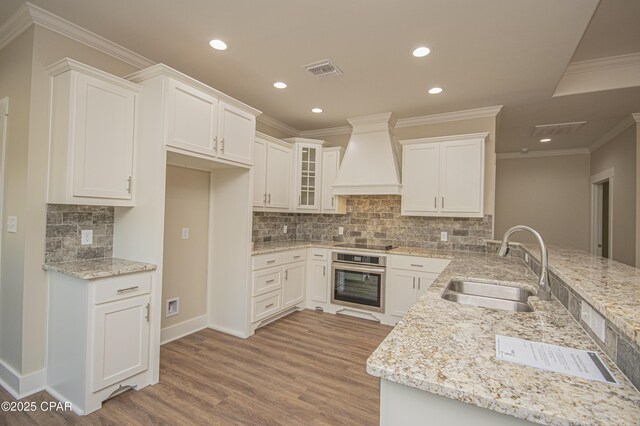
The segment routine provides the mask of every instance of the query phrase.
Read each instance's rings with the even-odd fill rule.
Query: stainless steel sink
[[[443,299],[457,303],[516,312],[532,312],[533,308],[527,302],[528,297],[534,295],[531,291],[521,288],[502,285],[495,283],[489,283],[466,280],[458,280],[454,279],[449,282],[442,296]]]

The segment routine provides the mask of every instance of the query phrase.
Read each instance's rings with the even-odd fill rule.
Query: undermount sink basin
[[[449,282],[442,296],[443,299],[454,302],[469,305],[503,310],[515,312],[532,312],[533,308],[527,302],[528,297],[534,295],[531,291],[521,288],[502,285],[496,283],[478,282],[467,280],[458,280],[454,279]]]

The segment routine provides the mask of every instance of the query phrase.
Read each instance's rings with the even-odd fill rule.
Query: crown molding
[[[487,107],[451,112],[408,118],[398,119],[395,127],[398,128],[409,127],[455,121],[481,118],[494,117],[498,116],[503,106],[497,106]]]
[[[640,53],[633,53],[631,54],[608,57],[570,63],[565,71],[565,75],[570,75],[582,73],[589,73],[612,69],[620,68],[635,67],[640,66]]]
[[[633,114],[627,116],[620,122],[616,125],[610,129],[595,142],[587,148],[592,152],[604,145],[624,131],[636,122],[638,123]]]
[[[507,159],[516,159],[540,157],[553,157],[558,156],[581,155],[585,155],[590,154],[589,148],[577,148],[575,149],[564,149],[550,150],[530,151],[526,153],[519,152],[497,153],[496,155],[498,160]]]
[[[20,7],[0,28],[0,50],[33,24],[34,24],[52,31],[102,52],[140,69],[149,67],[155,63],[151,60],[105,38],[68,21],[32,4],[27,2]]]
[[[297,129],[282,122],[274,118],[263,113],[257,117],[257,121],[268,126],[286,133],[295,137],[301,136],[302,132]]]
[[[299,136],[313,138],[330,136],[341,135],[345,135],[351,134],[352,130],[352,126],[343,126],[339,127],[327,128],[322,129],[301,131]]]

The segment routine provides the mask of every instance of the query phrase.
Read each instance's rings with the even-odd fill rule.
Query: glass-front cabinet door
[[[303,210],[319,210],[321,201],[320,187],[321,187],[320,175],[321,169],[321,157],[322,159],[321,145],[305,144],[300,144],[298,147],[298,163],[297,186],[298,194],[297,201],[297,208]]]

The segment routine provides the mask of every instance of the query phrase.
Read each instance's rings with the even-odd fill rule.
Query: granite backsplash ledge
[[[343,215],[292,213],[254,212],[253,223],[253,243],[276,242],[293,240],[306,241],[325,241],[379,245],[392,244],[396,246],[403,246],[447,250],[483,252],[487,249],[484,241],[492,239],[492,215],[486,215],[482,218],[452,218],[401,216],[401,196],[348,196],[347,201],[347,212]],[[448,242],[441,242],[439,234],[445,230],[448,234]],[[344,235],[338,235],[338,227],[344,227]],[[286,224],[289,232],[282,232]]]
[[[113,248],[114,207],[47,204],[45,262],[51,263],[90,259],[112,258]],[[89,245],[81,245],[81,230],[93,230],[93,243]]]

